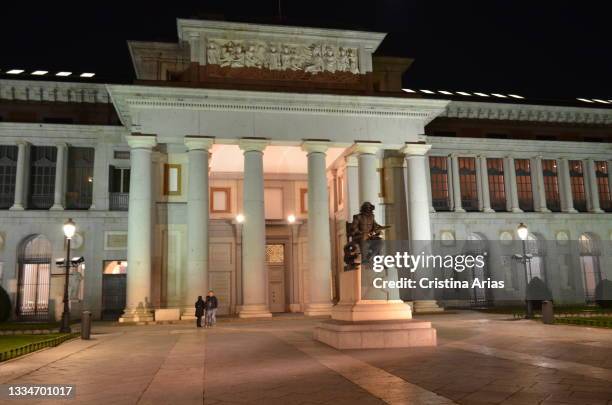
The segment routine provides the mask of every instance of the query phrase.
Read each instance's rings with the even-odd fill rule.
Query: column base
[[[523,210],[519,208],[515,207],[516,208],[511,208],[511,212],[514,213],[523,213]]]
[[[493,213],[496,211],[490,208],[486,208],[482,210],[482,212],[487,213]]]
[[[588,212],[593,213],[603,213],[605,212],[601,209],[593,209],[595,210],[591,210]]]
[[[414,313],[418,313],[444,312],[444,308],[438,305],[436,300],[415,300],[413,303]]]
[[[266,305],[243,305],[240,310],[239,314],[239,318],[268,318],[272,317],[272,313],[269,311],[269,307]]]
[[[339,303],[332,308],[332,319],[336,320],[353,322],[358,321],[372,321],[395,320],[407,320],[412,319],[412,313],[409,305],[400,300],[384,301],[380,300],[362,300],[364,301]]]
[[[153,322],[154,320],[153,310],[149,308],[146,309],[142,308],[133,309],[125,308],[123,315],[119,319],[119,323],[132,323],[149,322]]]
[[[63,211],[64,209],[65,208],[61,205],[55,204],[48,210],[53,211]]]
[[[562,212],[569,213],[573,213],[571,214],[578,213],[578,211],[577,210],[572,208],[573,209],[569,209]]]
[[[304,311],[304,316],[327,316],[331,315],[333,306],[331,302],[327,303],[312,303],[306,304],[306,307]]]
[[[545,213],[549,213],[552,211],[550,210],[549,209],[545,207],[542,207],[538,209],[538,212]]]
[[[9,208],[11,209],[9,210],[16,211],[23,210],[25,209],[23,205],[21,204],[15,204]]]
[[[454,209],[454,212],[459,213],[465,213],[466,211],[465,209],[461,208],[458,208]]]

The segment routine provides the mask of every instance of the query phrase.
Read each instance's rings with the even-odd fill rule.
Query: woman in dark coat
[[[198,296],[198,299],[195,304],[195,315],[197,319],[197,327],[202,327],[201,323],[202,317],[203,316],[204,316],[205,303],[201,296]]]

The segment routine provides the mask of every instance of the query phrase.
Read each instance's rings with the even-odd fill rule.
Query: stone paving
[[[549,326],[526,320],[513,321],[502,315],[487,315],[466,311],[454,314],[424,315],[419,318],[430,320],[438,330],[439,346],[434,348],[338,351],[310,339],[317,320],[277,318],[257,321],[235,320],[221,321],[216,328],[197,330],[190,325],[114,326],[96,323],[91,341],[76,340],[11,361],[0,364],[0,383],[76,384],[77,399],[60,401],[46,400],[25,400],[0,402],[22,404],[284,404],[525,404],[612,404],[612,330],[560,325]]]

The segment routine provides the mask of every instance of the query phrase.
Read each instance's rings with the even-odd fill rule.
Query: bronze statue
[[[360,213],[353,216],[353,221],[346,224],[347,243],[344,248],[344,253],[345,271],[356,270],[360,263],[367,263],[372,256],[376,254],[376,249],[371,241],[383,240],[381,234],[384,229],[390,228],[390,226],[382,226],[375,221],[374,214],[374,205],[369,202],[364,202],[360,209]]]

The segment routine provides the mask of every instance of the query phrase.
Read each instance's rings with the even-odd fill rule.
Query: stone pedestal
[[[332,320],[325,321],[318,324],[314,332],[314,338],[337,349],[393,348],[423,346],[433,346],[437,345],[436,330],[432,328],[430,322],[412,320],[412,313],[409,305],[400,300],[361,300],[361,269],[353,271],[343,272],[340,276],[340,302],[332,308]]]
[[[436,345],[436,330],[432,328],[430,322],[407,320],[394,320],[372,321],[352,322],[336,320],[322,322],[315,328],[314,335],[315,339],[338,349],[363,349],[416,347]]]
[[[423,313],[440,312],[444,312],[444,308],[439,306],[438,305],[436,300],[416,300],[413,304],[413,308],[415,313]]]

